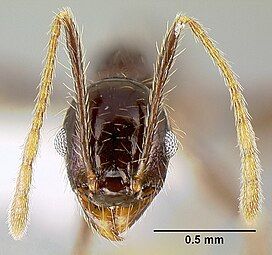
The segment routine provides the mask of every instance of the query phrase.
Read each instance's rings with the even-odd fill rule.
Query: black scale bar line
[[[255,229],[153,229],[154,233],[173,233],[196,232],[216,232],[221,232],[238,233],[244,233],[248,232],[249,233],[254,233],[258,231]]]

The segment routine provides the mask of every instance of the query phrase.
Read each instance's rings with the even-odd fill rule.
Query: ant
[[[178,149],[178,140],[172,128],[164,103],[167,92],[165,88],[170,76],[172,67],[177,56],[176,52],[181,32],[187,24],[197,39],[201,41],[205,49],[219,69],[228,88],[234,113],[237,136],[241,158],[241,179],[240,210],[246,221],[251,222],[255,220],[261,208],[262,199],[261,182],[260,174],[261,170],[255,136],[242,92],[242,88],[230,66],[221,52],[217,49],[213,40],[209,37],[204,29],[195,19],[178,14],[169,28],[158,52],[151,87],[144,81],[139,81],[130,77],[122,77],[117,73],[93,83],[87,85],[86,80],[81,41],[72,13],[69,8],[64,8],[55,16],[52,25],[45,66],[42,74],[40,86],[31,127],[28,135],[23,153],[22,163],[17,180],[16,188],[9,212],[9,226],[11,235],[16,239],[20,239],[25,232],[28,217],[29,205],[29,193],[32,180],[32,165],[37,153],[41,129],[51,91],[58,42],[62,26],[65,32],[66,45],[70,61],[74,85],[75,95],[66,114],[62,129],[58,133],[55,142],[56,149],[65,159],[70,185],[78,200],[83,212],[85,221],[105,238],[114,241],[119,241],[123,239],[122,234],[134,224],[148,207],[163,187],[170,159]]]

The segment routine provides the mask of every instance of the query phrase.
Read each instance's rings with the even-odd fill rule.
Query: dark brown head
[[[163,186],[167,171],[169,159],[175,152],[177,148],[177,141],[170,128],[165,110],[161,109],[153,136],[150,152],[147,158],[143,158],[146,134],[148,130],[146,120],[149,113],[150,103],[149,99],[151,91],[149,87],[142,83],[126,78],[116,77],[118,78],[106,78],[90,85],[87,89],[86,107],[87,111],[88,142],[90,158],[90,164],[95,175],[94,185],[90,185],[90,180],[81,151],[76,104],[75,100],[67,112],[63,127],[56,139],[57,148],[65,156],[70,183],[79,200],[84,212],[86,220],[105,237],[111,240],[121,240],[120,234],[129,228],[142,214]],[[143,162],[145,162],[144,170],[140,176],[138,174]]]

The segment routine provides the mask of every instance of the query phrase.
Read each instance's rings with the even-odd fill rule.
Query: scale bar
[[[156,233],[176,233],[193,232],[213,232],[213,233],[220,232],[238,233],[244,233],[248,232],[249,233],[254,233],[258,231],[255,229],[154,229],[153,232]]]

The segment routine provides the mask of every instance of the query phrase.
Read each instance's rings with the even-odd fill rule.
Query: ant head
[[[152,148],[147,160],[142,158],[144,140],[147,130],[146,121],[149,104],[149,88],[145,85],[126,78],[110,78],[92,84],[88,89],[88,101],[86,101],[88,117],[87,121],[90,153],[90,163],[95,174],[95,186],[90,186],[88,175],[81,152],[79,133],[77,129],[77,113],[75,109],[76,102],[73,102],[67,113],[62,131],[58,135],[56,141],[58,150],[63,154],[63,147],[66,151],[66,159],[69,179],[72,187],[77,196],[88,219],[96,226],[100,233],[110,239],[118,239],[119,234],[131,226],[141,215],[161,189],[165,179],[169,160],[177,148],[176,138],[170,130],[166,113],[163,109],[159,115],[159,119],[152,141]],[[136,190],[133,185],[140,167],[143,160],[147,162],[140,185]],[[101,224],[108,226],[102,232]]]

